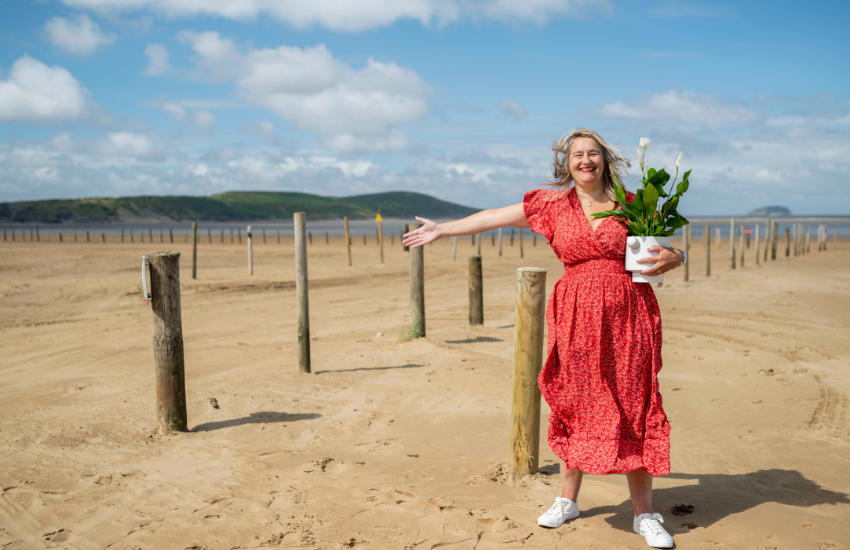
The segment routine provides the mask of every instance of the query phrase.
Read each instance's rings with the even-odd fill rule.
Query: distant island
[[[792,216],[791,212],[788,208],[781,206],[767,206],[757,209],[753,210],[746,215],[749,216],[778,216],[783,217],[788,216]]]
[[[239,191],[219,194],[207,197],[189,196],[141,196],[133,197],[44,200],[0,203],[0,222],[36,223],[173,221],[184,220],[213,221],[227,221],[273,219],[291,219],[294,212],[306,212],[309,219],[350,218],[374,218],[378,212],[384,217],[411,218],[415,215],[433,217],[465,217],[479,210],[440,200],[424,194],[411,192],[391,192],[345,197],[328,197],[305,193],[283,192],[257,192]]]

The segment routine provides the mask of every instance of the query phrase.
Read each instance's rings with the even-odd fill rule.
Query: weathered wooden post
[[[806,229],[805,244],[805,248],[806,254],[810,254],[810,240],[811,226],[807,225]]]
[[[458,238],[459,237],[456,236],[452,237],[452,261],[456,261],[457,247]]]
[[[690,225],[685,225],[683,233],[683,249],[686,255],[689,253],[690,237]],[[684,282],[689,282],[689,262],[685,261],[683,266],[684,270],[683,277]]]
[[[62,243],[63,241],[63,236],[61,232],[59,232],[59,242]],[[4,228],[4,243],[6,240],[6,231]]]
[[[786,226],[785,229],[786,246],[785,251],[785,256],[788,257],[790,256],[790,228]]]
[[[515,229],[513,228],[511,228],[510,239],[510,245],[511,247],[514,246],[514,237]]]
[[[424,281],[424,247],[420,246],[410,249],[409,277],[410,289],[410,325],[409,338],[415,338],[424,337],[426,333],[425,312]],[[410,224],[411,231],[421,227],[421,224]]]
[[[735,270],[736,268],[735,239],[735,219],[733,216],[730,220],[730,235],[729,239],[730,247],[730,269]]]
[[[211,229],[212,228],[208,227],[208,244],[212,245]]]
[[[248,225],[247,230],[247,241],[248,263],[249,275],[253,275],[253,265],[252,242],[252,227]]]
[[[491,247],[495,247],[496,243],[496,236],[493,232],[493,234],[491,234]]]
[[[756,265],[760,265],[760,252],[759,231],[760,226],[757,222],[755,225],[755,234],[754,239],[755,245],[755,261]]]
[[[792,235],[791,235],[793,242],[793,255],[796,256],[798,255],[797,226],[795,222],[792,226],[791,231]]]
[[[475,326],[483,325],[483,282],[482,259],[480,255],[476,256],[470,256],[468,259],[469,281],[469,326]]]
[[[523,236],[523,232],[522,228],[518,228],[518,235],[520,251],[520,258],[524,258]]]
[[[102,232],[102,243],[105,243],[105,234],[106,233]]]
[[[124,243],[125,241],[125,231],[123,227],[121,230],[121,243]]]
[[[224,245],[224,230],[222,227],[220,230],[220,244]]]
[[[476,235],[475,234],[471,234],[471,244],[473,247],[475,246],[476,238],[475,239]]]
[[[159,231],[160,235],[160,242],[164,244],[164,233],[162,228],[161,227]]]
[[[352,266],[351,245],[351,241],[350,237],[348,217],[344,217],[345,240],[348,260],[348,266],[350,267]]]
[[[740,236],[739,246],[740,248],[740,267],[744,269],[744,265],[745,259],[744,261],[745,253],[744,243],[745,233],[745,229],[742,225],[739,230]]]
[[[40,242],[39,226],[37,225],[35,226],[36,242]]]
[[[267,244],[266,237],[266,235],[265,228],[262,228],[263,244]]]
[[[309,315],[308,288],[307,240],[306,223],[306,213],[297,211],[294,215],[295,248],[297,316],[298,356],[298,362],[301,373],[311,373],[310,344]]]
[[[402,239],[401,239],[403,246],[403,251],[407,252],[409,251],[409,247],[403,244],[404,239],[404,235],[408,233],[409,231],[409,224],[404,224],[402,234]]]
[[[238,244],[241,245],[242,243],[241,227],[238,227],[237,230]]]
[[[280,230],[278,227],[276,230],[277,241],[280,246],[281,243]]]
[[[532,233],[533,247],[536,247],[536,242],[537,234],[533,232]]]
[[[160,432],[187,432],[187,416],[184,365],[184,347],[183,343],[179,267],[180,252],[158,252],[147,257],[150,268],[150,298],[152,309],[153,331],[153,346],[156,370],[156,404],[158,428]]]
[[[772,223],[772,240],[771,259],[776,260],[778,244],[778,222],[774,220]]]
[[[88,229],[86,232],[86,242],[89,243],[90,241],[90,232]]]
[[[169,228],[169,231],[170,243],[174,244],[172,243],[174,242],[173,229],[171,228]]]
[[[499,257],[502,257],[502,229],[500,226],[498,229],[498,253]]]
[[[308,241],[309,245],[312,245],[312,232],[308,232]]]
[[[715,233],[716,249],[720,251],[721,245],[721,229],[719,226],[715,228]]]
[[[329,233],[326,229],[325,235],[326,245],[329,245]]]
[[[378,239],[380,251],[380,264],[383,265],[384,263],[384,251],[383,236],[382,221],[379,216],[378,226],[377,231],[378,229]]]
[[[711,227],[710,225],[706,225],[703,233],[704,237],[706,257],[706,277],[710,277],[711,273],[711,234],[710,236]]]
[[[74,232],[74,241],[76,244],[77,240],[77,231],[75,227]],[[13,232],[13,241],[14,239],[14,230]]]
[[[192,254],[192,279],[196,279],[197,267],[197,222],[192,222],[193,243]]]
[[[542,366],[543,358],[545,311],[545,292],[546,270],[539,268],[518,268],[516,284],[515,361],[511,419],[512,423],[508,482],[515,486],[524,476],[533,474],[538,471],[541,396],[537,380]]]
[[[481,254],[481,243],[483,239],[483,237],[481,233],[478,234],[477,244],[478,243],[477,254],[480,258]]]

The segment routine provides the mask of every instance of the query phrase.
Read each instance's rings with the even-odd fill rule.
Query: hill
[[[746,215],[748,216],[792,216],[791,212],[788,208],[781,206],[768,206],[753,210]]]
[[[236,191],[206,197],[184,196],[145,196],[131,197],[47,200],[0,203],[0,221],[38,223],[131,221],[142,220],[178,220],[225,221],[271,219],[290,219],[295,212],[304,211],[310,219],[350,217],[355,218],[373,217],[379,212],[385,217],[411,217],[415,215],[437,217],[458,217],[470,215],[478,210],[414,192],[392,192],[346,197],[328,197],[304,193],[278,192],[250,192]]]

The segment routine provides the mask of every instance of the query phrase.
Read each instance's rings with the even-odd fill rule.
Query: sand
[[[525,242],[525,258],[506,243],[503,258],[484,241],[485,327],[467,327],[467,258],[475,249],[463,239],[455,263],[448,240],[426,247],[427,338],[411,341],[403,337],[408,318],[407,254],[387,244],[385,266],[379,266],[374,239],[366,246],[354,239],[354,268],[347,267],[342,239],[318,240],[309,248],[313,375],[297,372],[293,241],[255,243],[255,275],[249,278],[244,246],[200,243],[198,279],[192,281],[190,245],[0,242],[0,549],[32,548],[127,549],[336,548],[427,549],[554,548],[647,548],[642,538],[631,531],[631,510],[624,476],[586,476],[580,499],[581,517],[554,531],[537,527],[536,520],[558,493],[558,463],[544,441],[548,410],[544,404],[541,471],[514,488],[503,483],[509,436],[512,377],[515,271],[520,266],[546,267],[550,289],[563,269],[543,240]],[[714,250],[713,276],[705,278],[702,241],[692,246],[690,283],[677,270],[657,290],[665,328],[660,391],[672,425],[672,475],[655,480],[654,503],[680,548],[788,549],[841,549],[850,547],[850,428],[848,360],[850,356],[850,243],[756,267],[750,249],[744,269],[729,271],[727,249]],[[181,281],[190,433],[162,435],[156,432],[151,313],[141,296],[140,256],[167,248],[183,252]]]

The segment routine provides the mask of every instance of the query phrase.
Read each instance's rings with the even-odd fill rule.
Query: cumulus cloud
[[[49,66],[25,54],[12,65],[5,80],[0,80],[0,122],[50,123],[77,120],[89,114],[94,106],[87,100],[87,92],[66,68],[58,66]]]
[[[581,19],[593,14],[611,12],[612,0],[526,0],[522,2],[511,0],[371,0],[367,2],[341,2],[334,0],[242,0],[238,2],[227,0],[208,0],[201,2],[194,0],[62,0],[67,6],[98,10],[102,12],[145,10],[172,17],[214,16],[237,20],[251,20],[263,16],[269,16],[295,28],[307,28],[319,26],[338,31],[356,32],[388,26],[399,20],[415,20],[427,26],[441,26],[465,19],[490,19],[513,22],[526,21],[542,25],[553,18],[566,17]]]
[[[504,114],[514,120],[519,120],[528,117],[528,113],[525,107],[517,103],[508,100],[504,100],[498,103]]]
[[[754,124],[762,118],[759,113],[741,105],[711,95],[679,90],[670,90],[646,97],[630,104],[616,102],[603,106],[598,112],[604,116],[623,119],[650,120],[657,122],[676,122],[693,125],[714,126],[744,126]]]
[[[144,51],[145,55],[150,59],[148,65],[142,73],[149,76],[156,76],[168,73],[172,68],[169,61],[169,53],[166,47],[160,44],[149,44]]]
[[[185,109],[182,105],[172,102],[167,102],[162,105],[162,111],[173,116],[179,121],[197,128],[202,131],[208,131],[215,122],[216,118],[211,112],[205,109],[200,109],[190,112]]]
[[[407,137],[396,125],[423,118],[428,112],[427,99],[431,89],[416,72],[400,67],[394,63],[383,63],[370,58],[365,67],[357,70],[336,59],[324,45],[307,48],[281,46],[277,48],[241,49],[232,41],[221,37],[218,32],[184,32],[179,36],[190,44],[196,55],[194,60],[201,71],[210,78],[235,84],[238,95],[251,103],[267,108],[302,129],[316,132],[325,147],[338,151],[390,151],[407,147]]]
[[[50,42],[73,55],[86,56],[91,54],[101,46],[108,45],[115,41],[116,37],[115,33],[104,33],[97,24],[84,14],[80,14],[74,19],[67,19],[60,17],[52,17],[45,25],[44,30]]]

